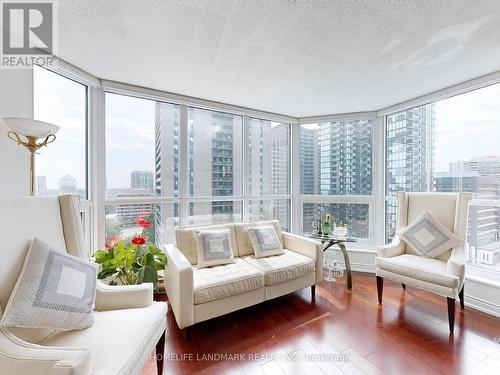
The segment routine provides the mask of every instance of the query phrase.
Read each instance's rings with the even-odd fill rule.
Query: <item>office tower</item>
[[[143,170],[137,171],[137,170],[131,172],[131,177],[130,175],[131,183],[131,189],[144,189],[153,191],[153,172],[151,171]]]
[[[156,102],[155,109],[155,158],[154,189],[156,196],[171,197],[177,197],[179,193],[179,106],[161,102]],[[155,203],[154,208],[155,236],[157,243],[164,242],[171,242],[173,239],[173,228],[179,215],[178,208],[178,204],[162,203]]]
[[[248,156],[248,183],[249,195],[255,196],[262,195],[288,195],[290,191],[290,125],[259,119],[252,118],[249,123]],[[255,199],[249,203],[249,220],[260,220],[272,218],[278,219],[284,228],[288,231],[290,222],[290,204],[288,199],[262,200]]]
[[[306,194],[335,195],[372,195],[373,188],[372,175],[373,153],[373,121],[367,120],[325,122],[318,125],[302,125],[301,130],[301,158],[300,162],[301,176],[301,193]],[[368,206],[363,204],[339,204],[303,204],[303,231],[310,231],[312,222],[323,217],[327,213],[333,215],[335,221],[347,223],[353,235],[361,237],[368,237]]]
[[[500,261],[500,213],[498,208],[493,206],[480,206],[472,205],[469,209],[469,227],[468,240],[470,256],[470,261],[493,266]],[[452,191],[473,191],[476,199],[493,200],[498,200],[500,197],[500,157],[494,156],[483,156],[465,160],[460,160],[450,163],[449,170],[449,174],[456,175],[462,175],[466,174],[475,176],[476,182],[474,189],[469,189],[469,186],[454,186]],[[436,179],[436,191],[442,191],[438,184],[440,179]]]
[[[36,176],[35,181],[35,187],[36,195],[41,196],[46,195],[47,193],[47,180],[46,176]]]
[[[232,196],[240,193],[237,181],[241,181],[241,159],[238,152],[241,148],[241,117],[226,113],[189,108],[189,168],[191,172],[189,178],[189,193],[194,196],[216,197],[221,196]],[[212,215],[218,215],[217,221],[232,221],[233,214],[239,216],[240,210],[236,206],[240,204],[229,201],[214,201],[207,203],[191,203],[189,209],[191,220],[190,224],[208,224],[212,222]]]
[[[77,191],[76,182],[76,178],[67,174],[59,179],[59,194],[75,194]]]
[[[433,187],[435,147],[435,105],[432,103],[391,114],[386,117],[386,196],[393,196],[400,191],[432,191]],[[394,233],[397,210],[397,201],[386,201],[386,241],[390,241]]]

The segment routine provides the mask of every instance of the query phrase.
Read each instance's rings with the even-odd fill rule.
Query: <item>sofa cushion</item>
[[[220,230],[202,230],[196,231],[197,249],[197,261],[198,259],[197,267],[199,268],[234,263],[234,255],[231,243],[231,229],[222,229]]]
[[[264,286],[264,275],[261,271],[242,259],[236,257],[235,263],[207,268],[195,268],[193,271],[194,297],[194,303],[199,304],[239,294],[256,289]]]
[[[83,348],[88,348],[91,353],[91,366],[93,375],[134,374],[139,374],[147,361],[159,338],[165,328],[167,307],[164,302],[155,302],[144,308],[126,309],[96,312],[94,325],[84,330],[59,332],[40,343],[44,346]]]
[[[249,227],[248,231],[254,251],[254,256],[258,258],[270,256],[279,255],[284,253],[282,245],[279,239],[273,226],[259,226],[255,227]]]
[[[429,258],[408,254],[405,254],[389,258],[376,257],[376,265],[381,268],[394,273],[424,281],[452,288],[458,288],[459,284],[459,279],[458,277],[447,272],[446,262],[436,259]]]
[[[275,230],[282,247],[284,247],[281,226],[278,220],[272,220],[270,221],[264,221],[249,223],[242,223],[234,224],[234,228],[235,232],[238,249],[238,253],[240,257],[246,256],[254,254],[254,250],[248,233],[248,228],[258,226],[267,226],[272,225]]]
[[[233,250],[234,256],[238,256],[238,250],[234,228],[233,224],[224,224],[220,225],[216,225],[203,227],[185,228],[178,228],[175,230],[176,244],[179,249],[192,265],[197,265],[197,251],[196,230],[211,230],[230,229],[231,239],[231,246]]]
[[[292,251],[285,249],[283,254],[264,258],[255,258],[255,256],[251,256],[243,257],[244,261],[259,269],[264,273],[265,285],[272,285],[277,284],[301,277],[311,273],[315,272],[315,262],[310,258]]]

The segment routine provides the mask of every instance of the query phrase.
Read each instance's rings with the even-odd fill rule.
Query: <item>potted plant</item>
[[[94,254],[94,259],[96,263],[100,264],[101,268],[98,274],[98,279],[108,279],[110,285],[131,285],[140,284],[144,282],[152,282],[155,290],[157,290],[158,280],[158,271],[163,270],[167,261],[166,255],[157,247],[153,244],[148,242],[147,230],[153,225],[143,217],[139,216],[135,221],[141,229],[141,233],[128,241],[122,240],[117,236],[113,236],[108,244],[106,244],[104,249],[97,250]]]

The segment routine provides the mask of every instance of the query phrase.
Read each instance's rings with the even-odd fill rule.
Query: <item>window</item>
[[[82,199],[87,199],[87,86],[81,84],[38,66],[34,66],[33,71],[34,99],[34,119],[51,123],[59,126],[59,130],[56,134],[56,140],[48,147],[42,149],[36,159],[36,170],[35,189],[37,195],[80,194]]]
[[[194,108],[189,108],[189,192],[191,196],[209,197],[214,196],[241,196],[242,149],[242,117],[237,115]]]
[[[148,234],[150,240],[159,244],[172,241],[173,229],[178,224],[179,210],[177,199],[179,192],[179,152],[180,110],[178,105],[110,93],[106,93],[106,238],[106,242],[116,238],[129,239],[138,233],[139,228],[137,222],[141,217],[153,223]]]
[[[300,125],[300,186],[302,206],[302,232],[312,232],[312,223],[328,214],[332,214],[334,222],[347,224],[351,235],[361,239],[370,239],[369,220],[369,208],[373,201],[373,142],[374,120],[355,120],[313,123]]]
[[[316,223],[318,218],[321,218],[328,214],[332,215],[334,223],[337,225],[348,223],[348,235],[356,238],[365,239],[369,239],[369,219],[368,215],[369,211],[369,204],[363,204],[323,203],[303,203],[303,226],[302,231],[305,233],[313,231],[313,223]]]
[[[500,85],[497,84],[433,103],[402,111],[386,116],[386,240],[389,241],[393,236],[396,217],[397,204],[393,198],[398,191],[474,192],[474,198],[469,211],[469,231],[468,236],[469,250],[468,263],[500,272],[500,153],[498,147],[500,111]]]
[[[291,146],[290,142],[291,136],[290,124],[276,122],[250,117],[248,131],[248,155],[247,159],[248,181],[248,195],[250,199],[248,209],[248,221],[278,219],[285,230],[290,230],[290,198],[290,186]],[[261,198],[267,196],[266,200]]]
[[[354,120],[352,121],[326,122],[315,124],[305,124],[300,126],[300,176],[301,194],[322,195],[373,195],[373,178],[372,174],[373,156],[373,120]]]

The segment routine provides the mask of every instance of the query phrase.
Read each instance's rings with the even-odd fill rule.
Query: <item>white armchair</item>
[[[153,291],[152,284],[113,287],[97,282],[95,323],[90,327],[80,331],[63,331],[47,329],[8,328],[0,327],[0,374],[7,374],[108,375],[115,374],[139,374],[156,345],[157,354],[163,354],[167,309],[165,303],[153,302]],[[77,196],[66,195],[58,197],[25,197],[0,199],[2,210],[0,217],[0,237],[2,241],[0,248],[0,306],[5,306],[22,267],[29,242],[35,235],[58,249],[66,250],[69,254],[83,258],[89,256],[84,240],[79,209],[79,200]],[[159,355],[157,365],[160,374],[163,367],[163,355]]]
[[[376,271],[378,302],[382,305],[383,283],[384,278],[401,283],[404,290],[408,286],[429,291],[447,298],[448,306],[449,329],[453,334],[455,314],[455,301],[458,296],[461,308],[464,309],[464,277],[465,261],[464,244],[448,250],[435,259],[419,256],[396,235],[391,243],[377,248]],[[472,193],[410,193],[400,192],[398,196],[398,212],[396,226],[396,232],[410,224],[425,211],[430,212],[441,224],[464,240],[466,239],[468,215],[468,204],[472,197]]]

